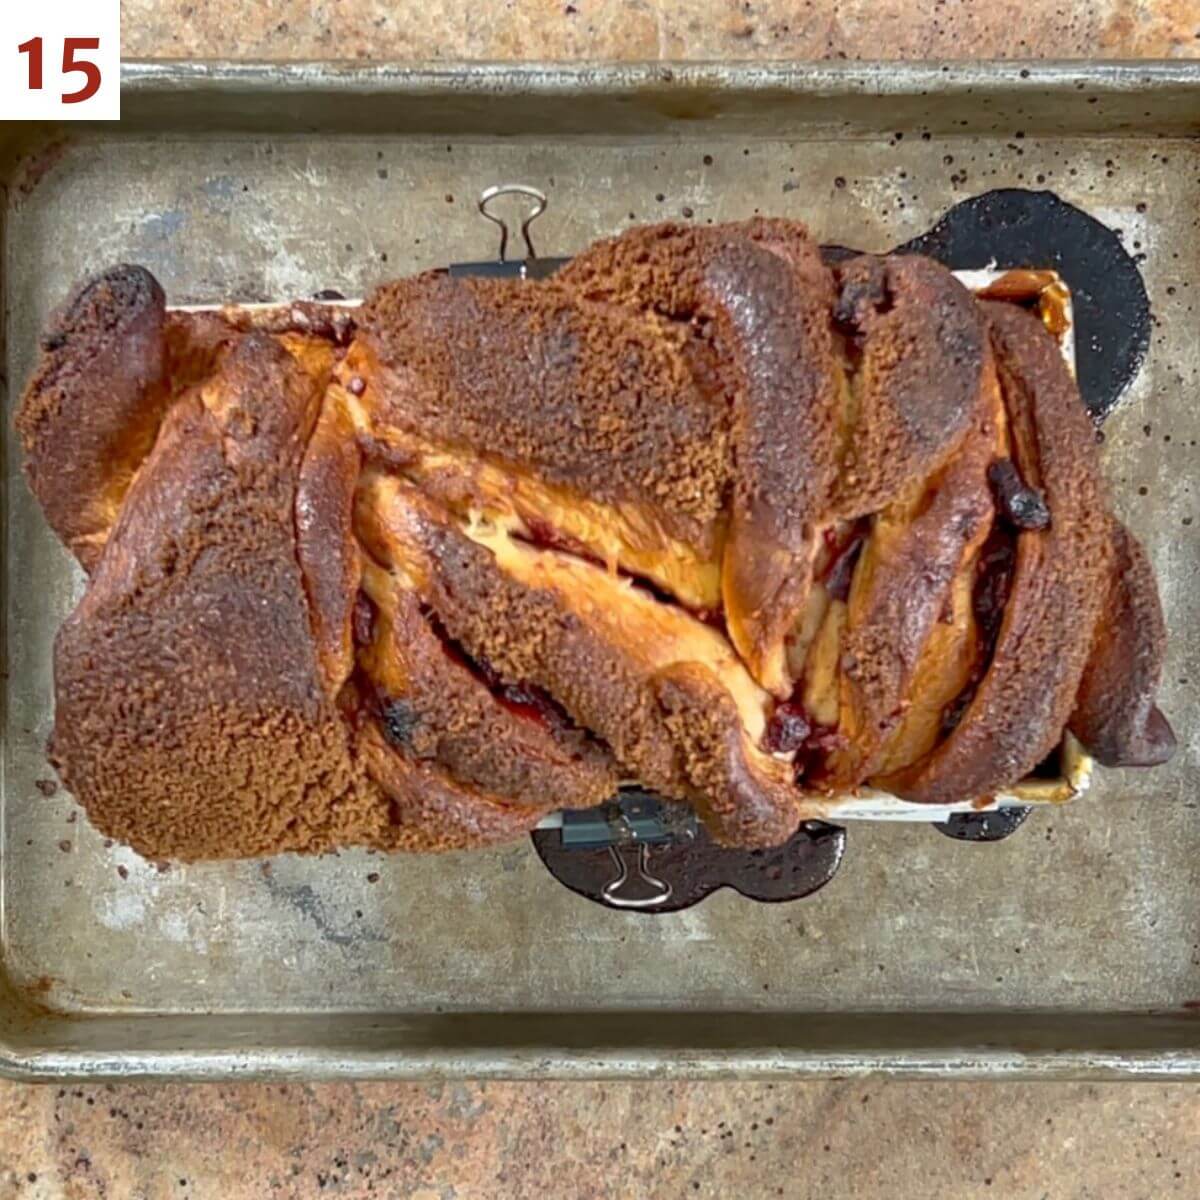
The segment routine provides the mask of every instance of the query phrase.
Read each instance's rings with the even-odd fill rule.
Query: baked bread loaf
[[[546,281],[457,278],[437,271],[381,286],[357,309],[310,303],[263,311],[170,312],[148,271],[120,265],[82,284],[52,321],[16,418],[30,484],[54,529],[88,574],[87,590],[56,639],[54,763],[99,830],[154,858],[200,859],[363,846],[440,851],[511,840],[555,809],[596,805],[628,779],[695,806],[717,841],[746,847],[782,843],[828,796],[872,784],[914,801],[938,803],[991,795],[1028,775],[1070,731],[1107,765],[1161,763],[1175,743],[1155,700],[1166,634],[1146,556],[1108,511],[1091,425],[1055,343],[1036,317],[1012,304],[976,301],[942,266],[921,257],[858,257],[830,264],[798,223],[759,220],[713,228],[650,226],[595,245]]]

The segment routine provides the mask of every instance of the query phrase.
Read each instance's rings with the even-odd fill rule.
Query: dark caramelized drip
[[[990,661],[1011,588],[1016,552],[1016,539],[1007,531],[996,526],[990,533],[981,550],[973,595],[974,614],[979,628],[981,645],[986,648],[986,658]]]
[[[1029,486],[1022,478],[1016,465],[1010,457],[994,461],[988,468],[988,478],[999,512],[1011,526],[1019,530],[1043,530],[1049,527],[1051,518],[1044,496],[1039,489]]]
[[[1083,400],[1097,425],[1110,413],[1138,373],[1149,349],[1151,326],[1149,299],[1138,266],[1116,231],[1047,190],[1008,188],[981,193],[954,206],[927,232],[897,248],[896,252],[930,255],[952,269],[980,268],[990,263],[1005,269],[1054,268],[1070,290],[1078,355],[1078,383]]]
[[[826,589],[831,599],[844,602],[848,599],[853,574],[870,529],[869,519],[862,519],[854,524],[849,533],[838,536],[830,531],[826,532],[826,544],[831,552],[823,581]]]
[[[356,597],[352,613],[352,634],[355,644],[361,646],[369,645],[374,639],[377,615],[377,608],[366,592],[359,590]]]
[[[998,524],[992,529],[980,552],[972,598],[973,610],[977,628],[977,656],[968,682],[961,692],[943,711],[942,732],[945,737],[957,727],[970,704],[991,662],[1011,588],[1016,554],[1016,540],[1011,531]]]
[[[421,723],[419,715],[404,701],[391,698],[380,698],[378,702],[378,716],[385,737],[389,744],[400,750],[407,750],[411,748],[413,735]]]

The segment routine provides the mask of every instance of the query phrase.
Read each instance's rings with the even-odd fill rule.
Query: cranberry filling
[[[565,718],[548,694],[539,688],[529,684],[512,684],[503,686],[494,693],[501,704],[510,711],[526,719],[536,720],[548,729],[556,724],[561,725],[565,723]]]
[[[973,595],[974,614],[982,635],[981,641],[986,647],[989,660],[991,655],[1011,590],[1012,578],[1015,565],[1016,547],[1014,538],[1005,531],[994,528],[990,533],[981,551]]]
[[[513,533],[514,539],[539,549],[551,550],[567,554],[593,565],[608,569],[608,564],[573,538],[559,531],[552,525],[536,518],[524,517],[525,533]],[[680,608],[696,619],[724,633],[726,627],[722,610],[691,608],[681,603],[678,598],[649,579],[618,568],[618,575],[638,589],[647,593],[658,602]]]
[[[802,704],[792,700],[779,703],[768,722],[763,739],[763,746],[769,753],[790,753],[801,748],[812,733],[812,725]]]
[[[468,670],[487,687],[499,704],[521,718],[537,721],[546,728],[563,730],[572,727],[570,717],[556,702],[551,695],[538,686],[527,681],[513,683],[505,680],[486,657],[469,655],[459,643],[453,639],[432,609],[425,607],[422,612],[441,642],[444,652],[454,661]]]
[[[539,548],[549,549],[567,553],[598,563],[600,561],[575,539],[557,529],[550,523],[535,517],[528,517],[523,518],[527,536],[520,539]]]
[[[547,692],[529,682],[507,683],[486,658],[472,657],[455,641],[430,609],[423,608],[423,614],[435,633],[447,657],[468,671],[486,687],[500,705],[520,718],[536,721],[548,730],[571,728],[571,720]],[[411,749],[413,735],[421,722],[421,715],[403,700],[388,696],[372,685],[367,688],[368,707],[379,721],[388,742],[399,750]],[[369,641],[373,630],[375,607],[362,593],[355,608],[355,638],[361,642]]]
[[[991,530],[981,550],[972,596],[973,610],[978,630],[978,645],[976,659],[968,682],[956,698],[943,709],[941,726],[944,737],[957,727],[971,702],[990,663],[1011,589],[1013,573],[1015,568],[1016,542],[1011,532],[998,524]]]
[[[818,773],[822,770],[829,755],[836,750],[845,748],[849,740],[833,726],[815,726],[811,734],[797,753],[794,763],[793,779],[799,785],[808,777]]]
[[[507,683],[487,658],[480,656],[468,661],[460,648],[454,647],[459,660],[465,662],[488,688],[500,704],[513,713],[529,719],[536,720],[546,726],[565,723],[566,717],[546,692],[529,682]]]
[[[1019,530],[1042,530],[1049,527],[1051,520],[1050,513],[1041,491],[1024,482],[1012,458],[1002,458],[991,463],[988,469],[988,478],[998,510],[1011,526]]]
[[[820,725],[814,722],[799,698],[798,688],[792,698],[777,705],[768,722],[762,741],[763,748],[770,753],[795,753],[793,764],[793,779],[798,784],[822,767],[828,754],[845,745],[846,739],[835,727]]]
[[[365,646],[370,644],[374,640],[377,615],[376,605],[364,591],[360,590],[356,596],[352,612],[352,636],[356,645]]]

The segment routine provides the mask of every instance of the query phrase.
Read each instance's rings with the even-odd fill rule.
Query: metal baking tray
[[[3,539],[3,792],[0,802],[0,1072],[16,1076],[635,1076],[881,1072],[997,1076],[1200,1077],[1200,828],[1195,683],[1199,677],[1196,457],[1200,348],[1194,336],[1200,277],[1200,65],[1192,64],[1006,64],[517,66],[397,66],[126,63],[121,125],[0,126],[0,355],[7,412],[23,383],[47,312],[79,274],[119,259],[147,264],[176,304],[302,296],[330,286],[357,295],[381,278],[490,252],[472,205],[485,185],[516,178],[544,188],[553,202],[538,227],[540,249],[561,255],[631,223],[674,216],[701,222],[763,214],[798,215],[824,240],[880,250],[913,237],[958,199],[999,186],[1047,187],[1118,228],[1141,263],[1156,315],[1151,354],[1122,408],[1106,425],[1105,463],[1119,510],[1149,546],[1173,635],[1162,702],[1182,738],[1175,762],[1151,773],[1098,772],[1087,800],[1035,813],[1009,841],[979,847],[900,823],[858,824],[838,879],[810,900],[766,906],[721,891],[694,909],[651,918],[605,910],[570,893],[545,872],[529,845],[444,857],[337,856],[160,868],[98,837],[53,780],[42,750],[51,724],[50,645],[82,582],[27,495],[6,418]]]

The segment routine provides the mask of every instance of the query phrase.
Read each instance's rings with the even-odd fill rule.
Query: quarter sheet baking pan
[[[126,64],[121,125],[0,126],[5,431],[3,796],[0,806],[0,1071],[28,1077],[170,1074],[195,1076],[710,1075],[873,1071],[993,1075],[1200,1076],[1200,821],[1196,796],[1197,560],[1197,301],[1200,297],[1200,66],[1168,64],[542,67],[160,64]],[[1156,315],[1150,357],[1106,431],[1105,462],[1119,511],[1147,544],[1159,576],[1172,639],[1162,703],[1182,737],[1176,761],[1153,773],[1098,772],[1088,799],[1035,813],[1007,842],[963,845],[920,825],[855,825],[838,879],[809,901],[763,906],[724,891],[679,914],[649,917],[600,909],[559,886],[527,845],[440,857],[386,857],[353,850],[325,858],[160,867],[98,837],[55,783],[43,751],[51,720],[52,636],[82,584],[25,490],[7,417],[31,364],[39,327],[75,277],[114,260],[140,261],[162,280],[172,304],[270,300],[334,288],[354,296],[388,276],[495,252],[473,200],[487,185],[515,179],[543,188],[552,202],[537,227],[540,251],[562,255],[632,223],[671,217],[706,222],[766,214],[802,217],[822,240],[881,250],[909,239],[968,194],[1008,186],[1050,189],[1118,229],[1143,270]]]

